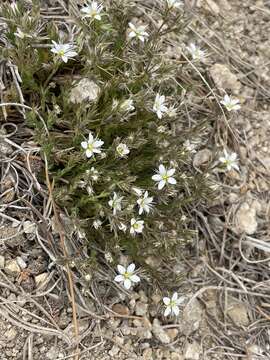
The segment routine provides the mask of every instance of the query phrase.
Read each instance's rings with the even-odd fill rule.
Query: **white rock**
[[[5,268],[4,268],[6,272],[10,274],[15,276],[19,274],[21,271],[21,270],[16,260],[14,259],[10,260],[8,260],[6,261]]]
[[[218,15],[220,13],[220,9],[216,1],[210,0],[198,0],[197,6],[199,7],[203,7],[206,10],[215,15]]]
[[[23,225],[23,229],[26,234],[30,234],[35,233],[36,228],[36,224],[32,222],[27,220],[28,221],[24,221]]]
[[[187,360],[199,360],[200,358],[200,345],[196,342],[192,342],[194,343],[187,343],[185,348],[184,357]]]
[[[194,155],[193,163],[194,167],[199,167],[206,164],[210,161],[212,156],[212,152],[208,149],[203,149],[196,153],[195,157]]]
[[[145,316],[147,314],[148,310],[148,304],[141,301],[137,301],[136,304],[135,308],[135,312],[137,316]]]
[[[0,255],[0,269],[3,269],[5,266],[5,257],[2,255]]]
[[[172,341],[171,340],[169,336],[166,331],[162,328],[158,319],[154,319],[153,323],[153,327],[152,329],[153,333],[158,340],[162,343],[164,344],[168,344]]]
[[[231,72],[227,65],[217,63],[212,66],[209,71],[210,71],[211,78],[212,77],[215,84],[219,90],[227,90],[236,94],[238,94],[241,87],[241,83],[238,80],[237,76]]]
[[[77,85],[72,88],[70,95],[70,101],[73,103],[81,103],[84,101],[92,101],[96,100],[99,95],[100,91],[100,89],[98,85],[93,81],[88,79],[89,78],[82,78],[77,84]]]
[[[183,314],[183,330],[184,328],[186,334],[189,334],[199,329],[203,314],[203,310],[201,305],[197,299],[193,299],[184,309]]]
[[[113,345],[113,346],[109,352],[107,353],[112,357],[113,357],[117,355],[118,354],[120,349],[115,345]]]
[[[234,229],[237,234],[245,233],[250,235],[251,234],[255,233],[257,229],[257,221],[256,217],[257,207],[255,206],[250,205],[246,202],[239,207],[239,208],[236,214],[235,219],[235,229]]]
[[[40,274],[36,276],[35,277],[35,282],[37,287],[41,286],[47,279],[48,277],[48,273],[44,273]]]
[[[248,310],[247,306],[243,303],[237,301],[236,299],[229,297],[228,300],[228,304],[227,313],[228,315],[234,323],[238,326],[248,326],[250,322],[248,314]]]
[[[19,264],[20,269],[24,269],[27,268],[27,264],[26,263],[22,257],[17,257],[16,259],[18,266]]]

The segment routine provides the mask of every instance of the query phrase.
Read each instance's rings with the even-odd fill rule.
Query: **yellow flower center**
[[[94,147],[93,144],[89,143],[91,144],[88,144],[88,150],[91,151],[92,151]]]
[[[165,175],[162,175],[162,179],[165,181],[167,181],[169,177],[166,173]]]
[[[64,56],[65,55],[65,51],[64,50],[60,50],[58,53],[59,56]]]
[[[127,272],[126,271],[123,275],[125,279],[129,279],[130,275],[131,274]]]

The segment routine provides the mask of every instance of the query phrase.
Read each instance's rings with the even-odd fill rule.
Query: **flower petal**
[[[157,174],[156,174],[152,176],[152,179],[155,181],[161,181],[162,179],[161,175]]]
[[[171,314],[171,307],[168,306],[168,308],[167,306],[164,312],[164,315],[165,317]]]
[[[141,282],[140,281],[140,279],[138,275],[132,275],[131,277],[130,275],[130,280],[135,283]]]
[[[85,141],[81,142],[81,144],[82,148],[87,149],[88,143]]]
[[[166,173],[166,169],[163,164],[160,164],[159,167],[159,171],[161,175],[167,174]]]
[[[167,176],[169,176],[169,177],[173,175],[175,173],[175,169],[173,167],[171,170],[170,168],[167,172]]]
[[[161,180],[158,185],[158,189],[160,190],[163,189],[164,185],[165,187],[166,181],[165,180]]]
[[[168,306],[170,303],[171,299],[168,297],[164,297],[163,300],[164,304]]]
[[[117,275],[114,279],[114,281],[119,282],[121,282],[125,280],[123,276],[124,275]]]
[[[177,292],[174,292],[172,296],[172,301],[176,301],[178,297],[178,296]]]
[[[170,177],[169,179],[168,177],[168,183],[171,184],[176,184],[177,182],[174,178]]]
[[[92,157],[93,153],[91,150],[87,149],[86,151],[86,155],[88,159],[89,158]]]
[[[178,316],[180,311],[178,306],[173,306],[172,308],[172,312],[177,316]]]
[[[124,282],[124,286],[126,289],[130,289],[130,288],[132,284],[130,279],[125,279]]]
[[[131,263],[127,268],[127,272],[130,273],[134,272],[135,268],[135,264],[133,263]]]
[[[125,267],[121,265],[117,265],[117,269],[119,273],[120,274],[124,274],[126,272],[126,268]]]

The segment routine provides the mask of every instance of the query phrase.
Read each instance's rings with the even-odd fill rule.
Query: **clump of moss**
[[[100,18],[85,15],[78,7],[70,17],[73,21],[69,24],[59,21],[49,21],[41,14],[38,4],[27,10],[23,2],[18,2],[17,8],[2,4],[1,17],[6,19],[7,26],[3,35],[10,46],[1,50],[3,56],[17,66],[21,79],[21,87],[26,103],[35,110],[26,113],[27,126],[33,128],[35,141],[40,144],[48,160],[50,177],[54,179],[54,196],[57,203],[76,221],[90,252],[97,246],[116,259],[123,250],[142,265],[150,254],[167,259],[177,256],[186,244],[191,243],[195,229],[192,210],[205,204],[211,192],[205,173],[195,171],[192,165],[192,153],[187,145],[202,135],[209,124],[209,111],[198,116],[198,112],[186,98],[186,93],[195,94],[197,88],[202,92],[205,84],[188,81],[190,66],[183,58],[181,67],[179,61],[165,56],[164,49],[171,36],[179,36],[188,20],[183,8],[169,8],[166,1],[151,10],[139,9],[130,1],[106,1],[100,13]],[[160,174],[165,184],[162,190],[156,175],[161,164],[171,172]],[[55,44],[69,44],[69,48],[57,50]],[[72,56],[63,57],[67,49],[74,52]],[[37,110],[43,119],[44,124],[37,115]],[[92,152],[94,146],[98,152]]]

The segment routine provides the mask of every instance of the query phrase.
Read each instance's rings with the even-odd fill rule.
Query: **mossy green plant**
[[[122,250],[142,265],[149,255],[159,256],[168,260],[178,255],[183,247],[192,242],[195,227],[192,215],[192,209],[205,205],[211,193],[206,173],[195,171],[192,164],[192,155],[185,145],[187,140],[192,142],[209,125],[205,116],[192,122],[188,119],[182,105],[187,90],[192,92],[192,82],[181,81],[182,68],[177,62],[164,56],[165,45],[169,35],[179,36],[186,25],[188,18],[183,9],[168,8],[165,1],[154,9],[156,19],[151,18],[151,14],[137,8],[134,3],[125,1],[104,1],[100,20],[84,16],[78,6],[76,13],[70,14],[72,25],[64,27],[64,21],[54,22],[43,17],[38,6],[28,10],[22,0],[15,9],[11,9],[9,5],[1,5],[1,16],[7,21],[4,35],[10,45],[2,51],[2,55],[17,66],[22,79],[21,87],[26,103],[35,110],[25,114],[27,123],[34,131],[34,137],[48,160],[50,177],[54,179],[54,196],[56,201],[71,217],[75,218],[79,228],[85,233],[84,241],[91,253],[93,245],[111,254],[115,261]],[[98,89],[94,98],[75,102],[70,100],[72,89],[79,86],[82,79],[88,79],[90,87]],[[153,177],[161,165],[173,170],[173,183],[164,178],[165,186],[160,190]],[[61,44],[69,44],[76,53],[65,62],[60,51],[58,55],[52,52],[52,41]],[[103,142],[100,151],[88,156],[82,143],[88,141],[89,134]],[[153,198],[150,211],[139,214],[140,207],[137,202],[146,192]],[[134,29],[130,26],[130,21],[138,27],[144,26],[145,37],[129,36]],[[164,96],[162,104],[155,104],[164,108],[159,116],[154,105],[157,94]],[[141,231],[131,231],[133,219],[143,222]],[[110,205],[115,192],[122,202],[117,208]],[[126,153],[123,157],[119,152],[119,144],[125,144]],[[45,121],[45,127],[36,114],[37,110]],[[26,35],[18,36],[14,35],[19,28]],[[94,145],[88,145],[88,151],[92,150]]]

